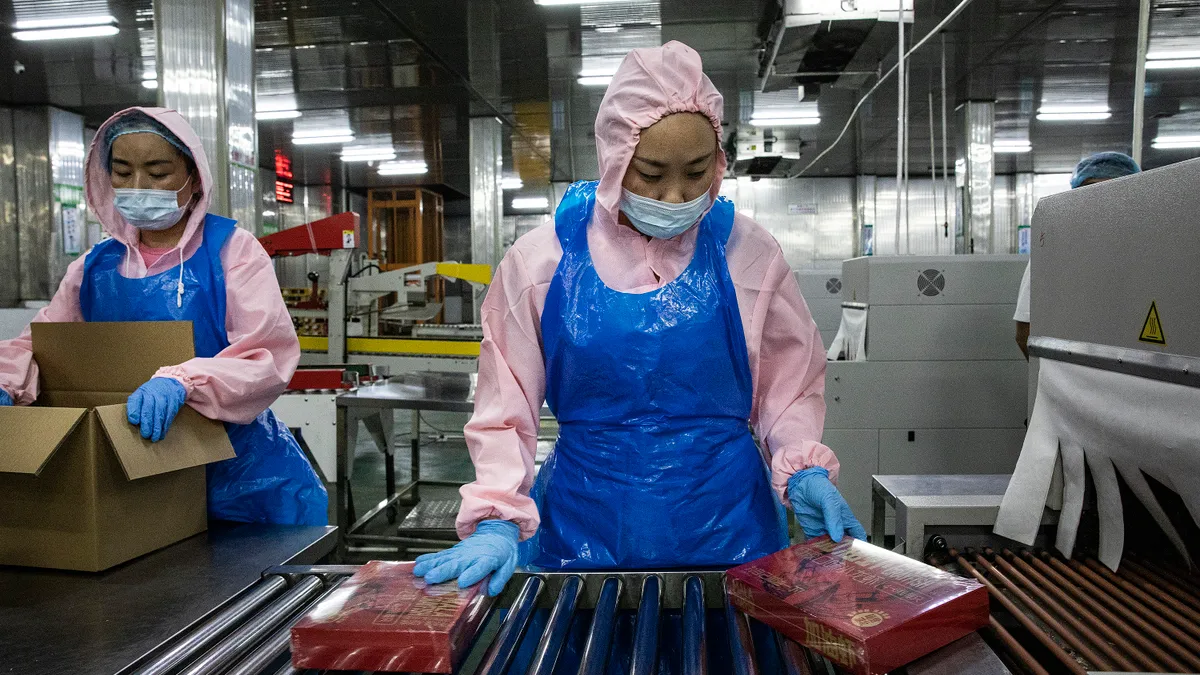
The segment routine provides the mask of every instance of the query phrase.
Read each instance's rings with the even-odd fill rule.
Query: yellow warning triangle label
[[[1162,345],[1166,345],[1165,336],[1155,302],[1152,301],[1149,311],[1140,334],[1139,341]]]

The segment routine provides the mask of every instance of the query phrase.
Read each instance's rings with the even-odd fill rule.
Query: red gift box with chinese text
[[[848,536],[836,545],[825,535],[727,571],[727,585],[730,601],[740,610],[823,655],[855,675],[878,675],[898,668],[989,624],[989,599],[986,589],[980,584]]]
[[[460,663],[491,606],[492,599],[486,596],[484,582],[467,589],[459,589],[454,581],[431,586],[412,574],[413,563],[371,561],[315,606],[291,629],[292,663],[298,669],[356,670],[398,672],[451,673]]]

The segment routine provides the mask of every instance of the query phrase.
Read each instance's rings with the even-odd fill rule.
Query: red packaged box
[[[431,586],[412,574],[414,563],[373,561],[366,564],[348,580],[313,607],[291,630],[292,664],[298,669],[356,670],[398,672],[451,673],[460,663],[494,600],[486,596],[484,582],[467,589],[459,589],[454,581]]]
[[[889,672],[988,625],[989,601],[986,589],[980,584],[848,536],[836,545],[825,535],[727,571],[727,587],[730,601],[740,610],[823,655],[842,668],[857,675],[874,675]]]

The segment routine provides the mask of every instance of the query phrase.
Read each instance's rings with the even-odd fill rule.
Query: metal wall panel
[[[1016,207],[1016,196],[1015,177],[1011,175],[995,176],[993,191],[993,219],[994,237],[992,245],[992,253],[1016,253],[1017,238]]]
[[[225,19],[224,2],[197,2],[193,0],[155,0],[156,20],[162,81],[160,97],[165,107],[177,110],[190,124],[201,140],[215,183],[210,209],[214,213],[229,215],[227,128],[225,113],[224,74],[225,43],[224,28]]]
[[[18,222],[13,127],[13,110],[6,108],[0,108],[0,308],[15,306],[20,298],[20,259],[18,245]]]
[[[55,289],[51,278],[50,251],[53,226],[51,208],[52,190],[49,150],[49,116],[46,108],[13,109],[13,128],[22,130],[20,134],[14,134],[14,152],[16,176],[20,300],[50,300]]]
[[[960,196],[962,212],[962,238],[956,242],[956,250],[960,252],[987,253],[999,252],[994,248],[995,236],[993,216],[993,191],[995,164],[993,147],[995,101],[969,101],[959,106],[956,112],[959,123],[960,135],[957,146],[956,172],[962,175],[962,188]]]
[[[229,214],[242,227],[257,235],[261,229],[258,220],[257,141],[257,127],[254,104],[254,0],[224,0],[225,100],[227,133]]]
[[[830,262],[842,260],[854,254],[855,208],[853,202],[854,178],[838,178],[764,179],[752,182],[749,178],[739,178],[722,184],[722,193],[732,199],[739,211],[751,217],[771,233],[779,243],[789,265],[794,269],[828,266]]]
[[[503,157],[502,145],[503,131],[500,122],[493,117],[477,117],[470,120],[470,145],[471,223],[472,263],[497,265],[503,256],[502,239],[503,197],[500,187]]]
[[[953,252],[952,239],[946,237],[946,218],[943,213],[942,182],[925,179],[910,178],[908,185],[908,204],[907,221],[907,229],[902,229],[899,236],[900,250],[896,249],[896,181],[894,177],[878,177],[875,182],[873,210],[875,214],[874,241],[874,255],[939,255]],[[949,222],[953,222],[955,216],[951,215]]]
[[[78,114],[54,108],[48,108],[49,128],[48,148],[52,182],[51,203],[51,243],[48,252],[49,281],[52,293],[66,272],[68,265],[87,249],[87,235],[84,214],[84,131],[83,118]]]

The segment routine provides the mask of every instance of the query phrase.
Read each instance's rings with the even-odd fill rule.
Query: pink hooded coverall
[[[194,255],[202,242],[202,227],[214,184],[200,139],[178,112],[161,108],[131,108],[111,117],[97,133],[87,156],[85,192],[89,208],[100,221],[108,234],[125,245],[127,253],[120,270],[127,278],[142,278],[169,270]],[[208,418],[244,425],[255,420],[286,388],[300,360],[299,342],[279,289],[271,259],[251,232],[236,228],[219,256],[226,276],[226,325],[230,346],[213,358],[194,358],[184,363],[160,369],[154,376],[179,380],[187,392],[187,404]],[[121,116],[139,110],[163,124],[190,148],[203,191],[191,210],[185,230],[176,247],[147,264],[140,249],[138,230],[127,223],[116,209],[110,175],[100,158],[105,129]],[[32,404],[38,396],[38,366],[33,357],[31,334],[28,326],[18,338],[0,342],[0,387],[19,405]],[[84,321],[79,302],[86,253],[71,263],[50,304],[37,313],[33,321],[52,322]]]
[[[461,489],[463,500],[457,523],[460,538],[469,536],[482,519],[508,520],[519,526],[522,540],[532,536],[540,523],[538,511],[529,493],[534,481],[539,414],[546,392],[546,372],[541,339],[541,315],[562,251],[552,220],[519,238],[501,261],[482,307],[483,333],[474,413],[464,431],[477,479]],[[825,467],[836,482],[839,464],[831,449],[819,443],[823,432],[825,355],[821,337],[777,241],[754,221],[738,213],[726,246],[728,269],[735,287],[753,378],[752,426],[771,456],[771,483],[783,504],[788,480],[796,472],[815,466]],[[587,242],[596,271],[608,288],[629,293],[646,293],[670,283],[688,266],[696,247],[696,226],[671,239],[649,239],[617,221],[623,180],[642,130],[672,112],[699,112],[708,117],[720,139],[723,98],[701,70],[699,57],[689,47],[673,41],[659,49],[635,50],[612,81],[598,112],[595,127],[600,173],[595,212],[587,228]],[[716,198],[726,167],[725,154],[719,151],[711,195]]]

